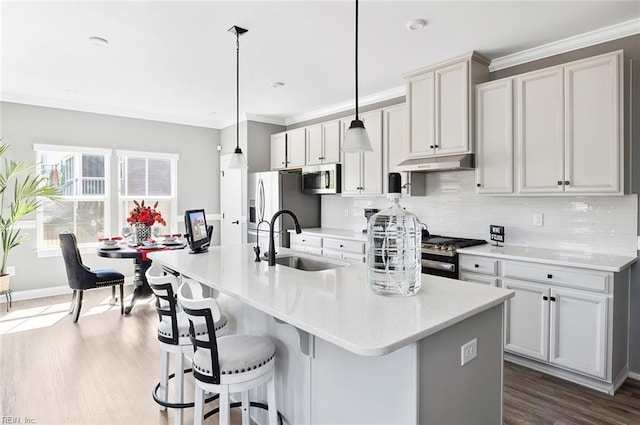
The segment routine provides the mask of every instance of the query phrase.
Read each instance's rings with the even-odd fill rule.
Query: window
[[[107,213],[109,209],[109,166],[110,150],[49,145],[35,145],[39,173],[62,192],[58,204],[47,200],[39,210],[37,216],[37,249],[57,248],[59,244],[58,234],[63,231],[71,231],[75,233],[79,244],[95,243],[99,237],[103,237],[110,227],[110,221]]]
[[[119,221],[124,227],[129,213],[134,206],[132,202],[144,200],[146,205],[153,206],[154,202],[158,202],[157,210],[160,211],[168,226],[157,225],[161,233],[174,233],[177,229],[177,201],[175,192],[176,182],[176,170],[178,155],[168,154],[125,151],[118,151],[119,165]]]

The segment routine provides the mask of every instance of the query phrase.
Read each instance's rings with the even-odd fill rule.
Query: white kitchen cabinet
[[[366,262],[365,253],[365,243],[360,241],[323,237],[323,255],[326,256],[339,259],[343,259],[354,260],[362,262]]]
[[[402,197],[426,195],[426,175],[422,173],[417,173],[403,172],[398,170],[397,165],[404,160],[404,153],[406,129],[406,104],[400,104],[389,107],[383,109],[383,143],[384,153],[383,182],[383,193],[388,193],[388,180],[387,176],[389,172],[399,172],[401,177],[402,189]]]
[[[305,165],[306,139],[306,127],[275,134],[271,136],[271,169],[274,170],[300,168]]]
[[[281,133],[271,135],[271,153],[270,155],[271,169],[274,170],[286,169],[287,165],[287,156],[286,135],[286,131]]]
[[[513,105],[513,79],[508,78],[479,85],[476,88],[476,165],[477,192],[481,194],[506,194],[513,193],[514,187],[514,174]]]
[[[322,254],[322,237],[309,235],[304,233],[298,234],[294,232],[290,232],[290,249],[313,254],[320,255]]]
[[[622,152],[621,75],[622,52],[620,51],[525,74],[516,77],[516,135],[518,155],[518,192],[524,194],[580,193],[591,194],[623,194],[622,178],[623,172]]]
[[[622,164],[621,134],[622,128],[621,83],[622,53],[618,52],[576,62],[564,67],[565,91],[565,151],[564,188],[566,192],[574,193],[616,193],[621,191],[621,175],[620,171]]]
[[[488,60],[474,52],[473,54],[453,59],[444,63],[421,69],[405,74],[407,99],[408,136],[405,140],[404,159],[413,159],[469,153],[473,153],[473,134],[471,124],[473,120],[473,88],[475,84],[488,80]]]
[[[306,153],[306,165],[317,165],[329,163],[336,163],[340,162],[340,143],[341,139],[340,128],[340,120],[335,120],[329,122],[312,126],[307,128]]]
[[[343,185],[342,195],[379,195],[383,193],[382,184],[382,114],[381,110],[375,110],[361,114],[359,118],[363,121],[371,143],[373,151],[360,153],[343,153],[342,179]],[[343,119],[341,123],[343,134],[348,129],[351,119]]]

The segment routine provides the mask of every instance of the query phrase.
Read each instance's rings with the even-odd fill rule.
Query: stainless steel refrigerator
[[[321,199],[320,195],[307,194],[302,192],[302,179],[300,173],[281,171],[267,171],[269,172],[248,173],[248,192],[249,196],[248,203],[248,241],[254,244],[259,237],[261,253],[265,253],[268,248],[269,224],[273,216],[278,210],[287,209],[295,214],[302,228],[320,227]],[[274,224],[274,233],[276,240],[276,246],[290,247],[288,229],[294,229],[293,219],[287,215],[281,215]]]

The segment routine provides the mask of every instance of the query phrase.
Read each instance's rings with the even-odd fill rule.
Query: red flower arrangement
[[[166,223],[161,214],[161,213],[156,210],[158,204],[157,200],[153,207],[145,206],[144,199],[139,203],[133,200],[135,207],[130,211],[130,215],[127,219],[127,222],[132,225],[137,223],[144,224],[148,226],[152,226],[156,222],[163,225],[166,225]]]

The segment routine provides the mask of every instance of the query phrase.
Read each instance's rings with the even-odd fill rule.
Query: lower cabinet
[[[628,362],[628,343],[627,338],[629,291],[629,270],[617,273],[571,267],[553,266],[533,262],[515,261],[462,254],[459,261],[460,269],[460,280],[499,286],[515,291],[515,296],[506,302],[505,315],[504,348],[507,353],[515,355],[514,359],[533,359],[522,364],[530,366],[540,365],[541,370],[611,393],[623,378]]]
[[[295,232],[291,232],[290,237],[290,249],[313,254],[320,255],[322,254],[322,237],[303,234],[296,234]]]

